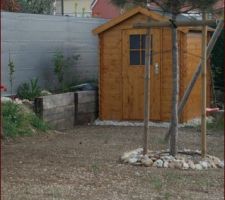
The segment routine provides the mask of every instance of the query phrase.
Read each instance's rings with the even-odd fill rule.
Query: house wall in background
[[[84,16],[87,17],[91,17],[92,14],[91,7],[92,0],[64,0],[64,15],[69,15],[74,16],[76,15],[80,17],[82,16],[83,8],[84,10]],[[56,13],[57,15],[61,15],[61,0],[56,0]],[[76,3],[77,7],[75,9],[75,5]]]
[[[15,71],[14,91],[15,93],[17,88],[22,82],[30,80],[31,78],[38,77],[41,86],[47,88],[54,88],[57,83],[53,70],[53,63],[52,61],[54,53],[58,50],[62,51],[66,55],[70,56],[80,54],[80,59],[77,66],[72,66],[71,70],[66,79],[72,81],[77,77],[82,80],[89,79],[97,79],[99,61],[98,56],[98,38],[92,34],[91,30],[107,21],[107,20],[91,18],[81,18],[61,16],[38,15],[32,14],[1,12],[1,50],[1,84],[5,84],[8,89],[8,92],[2,94],[8,96],[10,83],[9,81],[8,70],[9,51],[11,52],[11,56],[15,65],[16,73]]]

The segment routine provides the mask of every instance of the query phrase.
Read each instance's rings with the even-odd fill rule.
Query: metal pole
[[[201,148],[202,157],[205,157],[206,153],[206,95],[207,81],[206,77],[207,69],[207,58],[206,54],[207,36],[207,28],[204,24],[203,26],[202,37],[202,71],[201,75],[202,87],[202,91],[201,95],[202,99],[202,108],[201,125],[201,142],[202,150]],[[203,21],[206,20],[206,14],[204,10],[203,15]]]
[[[149,126],[148,128],[149,114],[149,97],[150,79],[150,48],[151,39],[150,30],[148,27],[147,31],[145,45],[146,49],[145,54],[145,72],[144,89],[144,139],[143,155],[147,154],[148,146],[148,134]]]

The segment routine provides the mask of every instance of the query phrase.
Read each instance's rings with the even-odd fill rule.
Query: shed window
[[[130,35],[130,41],[129,39],[130,45],[130,65],[145,65],[145,41],[146,35],[144,34],[137,34],[133,35]],[[151,38],[151,48],[152,46],[152,36]]]

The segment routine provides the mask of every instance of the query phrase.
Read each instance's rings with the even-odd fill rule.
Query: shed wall
[[[107,120],[123,120],[123,87],[122,83],[123,78],[122,73],[122,60],[123,56],[122,52],[122,30],[130,28],[134,23],[147,20],[147,17],[141,14],[138,14],[100,34],[100,90],[99,88],[100,102],[99,107],[100,119]],[[171,117],[171,107],[172,85],[172,56],[171,33],[170,28],[165,28],[161,30],[161,51],[157,53],[161,53],[160,62],[161,63],[160,70],[161,81],[160,92],[161,96],[160,101],[160,121],[169,121]],[[182,97],[189,81],[190,81],[198,63],[201,55],[201,35],[198,33],[191,33],[187,34],[179,31],[178,37],[179,41],[178,43],[180,51],[179,55],[180,71],[180,98]],[[194,117],[199,117],[201,108],[200,91],[201,87],[199,79],[191,94],[188,102],[184,109],[184,111],[179,120],[183,122]],[[210,101],[210,89],[208,92],[208,101]],[[208,84],[210,84],[210,79],[208,79]]]
[[[196,70],[201,58],[201,34],[199,33],[189,33],[187,36],[187,50],[186,54],[187,60],[187,71],[185,81],[186,88],[193,76],[193,75]],[[188,120],[202,116],[201,115],[201,77],[200,75],[188,99],[185,111],[184,111],[186,115],[186,120]],[[207,106],[210,106],[211,94],[211,81],[210,70],[208,66],[207,71]]]

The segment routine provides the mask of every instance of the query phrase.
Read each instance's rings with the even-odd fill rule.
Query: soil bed
[[[119,162],[120,156],[125,152],[141,147],[143,138],[142,136],[143,128],[139,127],[81,126],[72,130],[64,132],[59,132],[53,131],[48,134],[37,135],[32,137],[24,137],[2,142],[2,199],[7,200],[37,200],[41,199],[46,200],[58,199],[73,200],[124,200],[177,199],[199,200],[206,199],[211,200],[224,199],[224,173],[223,169],[213,169],[201,171],[170,169],[134,166],[123,164]],[[191,149],[195,150],[200,149],[199,145],[200,141],[199,137],[200,133],[194,128],[181,128],[179,134],[179,147]],[[223,131],[209,131],[207,136],[208,148],[208,153],[218,157],[223,160],[224,154],[224,142]],[[167,149],[169,147],[163,142],[164,134],[167,129],[163,128],[150,128],[150,142],[149,147],[153,150]]]

